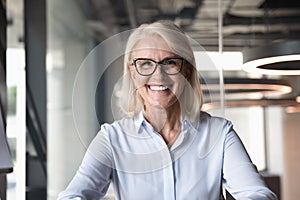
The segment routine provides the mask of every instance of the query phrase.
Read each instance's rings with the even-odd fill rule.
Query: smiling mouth
[[[157,91],[163,91],[168,89],[168,86],[160,86],[148,85],[148,87],[150,90]]]

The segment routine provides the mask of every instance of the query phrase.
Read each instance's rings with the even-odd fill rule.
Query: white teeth
[[[166,86],[150,86],[148,87],[152,90],[158,91],[162,91],[168,89],[168,87]]]

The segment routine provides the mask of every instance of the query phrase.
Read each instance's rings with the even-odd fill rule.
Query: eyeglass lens
[[[142,75],[149,75],[153,74],[157,67],[157,65],[160,65],[165,73],[171,75],[178,74],[180,71],[182,66],[183,60],[182,58],[168,58],[163,60],[159,62],[157,62],[151,59],[141,58],[136,58],[138,59],[134,59],[134,62],[137,72]]]

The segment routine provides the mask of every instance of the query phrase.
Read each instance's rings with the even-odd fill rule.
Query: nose
[[[156,69],[155,70],[153,74],[152,73],[152,77],[163,78],[167,75],[162,68],[164,67],[162,65],[157,63]]]

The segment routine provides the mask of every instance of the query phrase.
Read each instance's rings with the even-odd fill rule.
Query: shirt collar
[[[184,116],[182,121],[183,125],[183,129],[187,129],[185,128],[189,127],[197,131],[199,126],[199,121],[195,121],[195,120],[192,121],[188,116]]]
[[[146,121],[143,115],[143,112],[141,111],[134,117],[133,121],[134,119],[134,123],[136,127],[138,127],[139,130],[143,127],[147,126],[146,125]],[[138,131],[138,133],[140,133],[142,132]]]
[[[140,111],[134,118],[134,122],[135,126],[139,128],[139,129],[143,127],[147,126],[148,123],[144,117],[143,112],[144,111]],[[189,118],[190,117],[186,116],[184,118],[183,116],[182,125],[182,130],[186,130],[189,127],[193,128],[194,130],[198,130],[198,128],[199,122],[197,121],[192,122]]]

